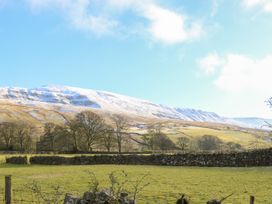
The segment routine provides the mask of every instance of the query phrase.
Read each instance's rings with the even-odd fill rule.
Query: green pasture
[[[245,204],[249,203],[249,196],[254,194],[257,203],[267,204],[272,203],[272,168],[209,168],[187,167],[140,166],[136,166],[128,165],[127,166],[109,165],[77,166],[64,166],[12,165],[0,164],[0,192],[3,192],[5,175],[12,175],[12,183],[13,189],[17,190],[26,198],[31,195],[26,185],[34,181],[38,183],[42,186],[43,191],[48,192],[52,191],[54,186],[59,185],[64,194],[70,192],[74,194],[81,194],[89,189],[90,183],[92,179],[87,172],[89,171],[94,172],[100,182],[100,188],[109,187],[108,174],[113,171],[124,171],[128,173],[128,178],[132,182],[146,174],[149,174],[143,182],[150,183],[139,196],[139,203],[174,203],[175,199],[182,193],[187,194],[190,198],[192,204],[205,203],[210,199],[223,197],[234,192],[234,195],[227,200],[224,204]],[[126,186],[128,190],[131,189],[130,182]],[[0,203],[2,198],[0,194]]]

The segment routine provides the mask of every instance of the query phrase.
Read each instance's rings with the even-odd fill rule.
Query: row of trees
[[[8,122],[0,123],[0,150],[13,151],[32,151],[36,149],[38,151],[63,151],[78,152],[82,151],[87,152],[91,152],[94,148],[106,150],[109,152],[114,149],[117,149],[120,153],[129,135],[127,134],[128,127],[128,123],[126,119],[119,115],[114,115],[110,117],[111,121],[107,124],[104,119],[95,113],[89,111],[85,111],[76,115],[75,119],[68,119],[63,115],[66,121],[65,125],[60,125],[52,123],[47,123],[42,127],[35,127],[25,123],[20,123]]]
[[[146,148],[145,149],[153,151],[159,150],[176,150],[184,152],[189,152],[189,151],[193,152],[198,151],[216,151],[220,150],[225,151],[234,151],[243,149],[241,145],[233,142],[225,142],[215,136],[211,135],[206,135],[199,137],[194,138],[184,135],[176,138],[175,144],[166,134],[162,132],[161,124],[156,124],[148,127],[147,134],[142,136],[143,144],[142,146]]]
[[[197,138],[192,138],[184,136],[180,137],[178,137],[176,143],[173,142],[166,134],[162,133],[153,133],[155,134],[143,136],[145,142],[145,146],[146,146],[148,150],[156,151],[157,150],[176,150],[184,152],[206,151],[233,151],[242,150],[242,146],[239,144],[232,142],[224,142],[217,137],[215,136],[209,135],[205,135],[201,137]]]
[[[194,139],[186,137],[179,137],[177,141],[177,144],[179,148],[183,151],[199,151],[197,150],[204,151],[219,151],[217,150],[224,151],[233,151],[242,150],[242,146],[240,144],[232,142],[225,142],[218,138],[218,137],[211,135],[204,135],[204,136],[197,138]]]
[[[73,119],[67,118],[63,115],[66,121],[65,125],[60,125],[52,123],[46,123],[42,129],[43,131],[24,123],[10,123],[8,122],[0,124],[0,149],[5,150],[30,151],[36,150],[39,151],[76,152],[109,151],[107,152],[115,151],[122,152],[124,147],[136,150],[158,151],[177,150],[186,152],[187,151],[196,151],[233,150],[241,149],[241,145],[231,142],[225,143],[217,137],[209,135],[205,135],[196,139],[192,139],[191,137],[183,136],[177,138],[175,144],[164,132],[163,134],[161,124],[152,125],[147,128],[147,133],[143,134],[133,133],[129,131],[129,123],[125,118],[119,115],[112,115],[107,122],[100,116],[90,111],[85,111],[77,114]],[[39,138],[39,141],[33,140]],[[40,133],[40,137],[36,136]]]
[[[33,147],[33,135],[35,131],[35,129],[31,126],[27,124],[23,123],[17,123],[5,122],[0,124],[0,147],[2,150],[6,150],[13,151],[11,150],[26,151],[31,150]]]
[[[106,149],[109,153],[113,148],[117,148],[119,153],[122,152],[122,146],[125,139],[127,135],[128,124],[127,120],[123,117],[119,115],[114,115],[110,117],[111,121],[107,124],[102,117],[92,112],[88,111],[84,111],[76,115],[74,119],[70,120],[66,119],[66,125],[58,125],[51,123],[45,124],[44,133],[42,136],[38,145],[38,149],[48,151],[59,151],[88,152],[92,152],[94,148],[99,149]]]

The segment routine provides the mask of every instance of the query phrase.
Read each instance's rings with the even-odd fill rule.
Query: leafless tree
[[[105,126],[104,120],[98,115],[92,112],[88,111],[84,111],[76,115],[76,121],[78,122],[80,130],[86,141],[87,152],[88,151],[92,151],[93,147],[93,146],[106,131]]]
[[[189,147],[190,143],[190,139],[187,137],[179,137],[177,140],[177,146],[183,151],[187,150]]]
[[[147,130],[147,134],[142,135],[142,141],[143,141],[145,146],[149,148],[147,149],[154,150],[172,150],[176,149],[176,145],[174,143],[166,134],[162,132],[162,126],[160,123],[156,123],[156,124],[149,125]]]
[[[72,151],[77,152],[80,150],[81,150],[82,145],[81,144],[82,138],[80,125],[78,121],[76,120],[71,120],[67,122],[64,130],[69,138],[70,144],[71,142],[72,150]]]
[[[114,115],[113,114],[112,119],[114,123],[114,130],[116,137],[117,144],[118,148],[118,152],[121,153],[122,151],[122,143],[124,139],[125,136],[127,135],[126,132],[128,129],[128,122],[126,118],[122,116],[118,115]]]
[[[114,129],[113,131],[112,127],[108,126],[106,126],[106,130],[102,137],[101,138],[101,142],[102,146],[104,146],[109,153],[115,145],[116,141],[116,139],[114,133]]]
[[[16,130],[16,126],[15,123],[7,122],[0,124],[0,138],[4,144],[6,150],[12,150],[13,148],[13,144],[15,137]]]
[[[222,144],[222,139],[221,141],[218,137],[210,135],[205,135],[201,137],[200,137],[197,142],[198,142],[198,146],[200,150],[209,151],[217,150],[219,149],[221,144]]]
[[[44,131],[43,138],[45,143],[48,141],[49,149],[53,151],[55,150],[55,144],[57,137],[56,131],[57,127],[57,125],[53,123],[46,123],[44,127]],[[43,144],[45,145],[47,144]]]
[[[151,138],[150,143],[151,141],[152,149],[155,150],[172,150],[176,149],[176,145],[174,143],[166,134],[162,133],[155,133]]]
[[[266,121],[264,121],[265,125],[264,123],[263,127],[267,127],[271,129],[272,129],[272,124],[270,122]],[[272,97],[270,98],[266,101],[266,102],[269,107],[272,108]]]
[[[32,140],[32,135],[34,131],[34,127],[31,126],[27,124],[23,123],[18,123],[20,124],[16,124],[16,133],[15,138],[17,143],[18,143],[20,151],[24,151],[31,148]]]

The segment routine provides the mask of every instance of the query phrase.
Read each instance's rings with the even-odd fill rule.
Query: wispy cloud
[[[101,15],[96,15],[92,14],[89,10],[92,5],[90,0],[26,0],[33,10],[49,9],[52,8],[59,9],[62,13],[75,28],[85,31],[92,32],[98,34],[103,34],[110,33],[112,29],[113,29],[119,24],[114,20],[110,19],[105,16]]]
[[[103,34],[116,33],[121,27],[127,34],[133,25],[127,25],[122,18],[118,18],[113,11],[118,11],[122,14],[129,11],[135,18],[134,22],[129,22],[138,26],[140,22],[141,26],[136,27],[139,28],[143,29],[134,33],[147,33],[143,36],[148,36],[153,41],[157,41],[169,44],[181,43],[199,38],[203,33],[203,26],[199,23],[193,21],[187,16],[170,8],[166,8],[161,5],[155,0],[144,0],[140,1],[130,0],[106,0],[102,3],[95,0],[26,0],[32,9],[46,9],[55,8],[60,10],[74,27],[83,31],[87,31],[101,35]]]
[[[243,3],[246,8],[260,7],[262,9],[266,12],[272,12],[272,1],[270,0],[243,0]]]

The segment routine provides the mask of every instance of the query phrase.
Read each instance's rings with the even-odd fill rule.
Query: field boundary
[[[83,156],[66,157],[64,156],[31,156],[28,163],[35,165],[90,165],[105,164],[128,165],[151,165],[174,166],[191,166],[214,167],[245,167],[268,166],[272,166],[272,148],[268,149],[256,150],[247,152],[225,153],[198,153],[194,154],[190,153],[169,155],[162,154],[144,155],[105,155]],[[11,164],[27,164],[23,161],[26,161],[25,157],[20,157],[10,157],[6,158],[6,163]]]

